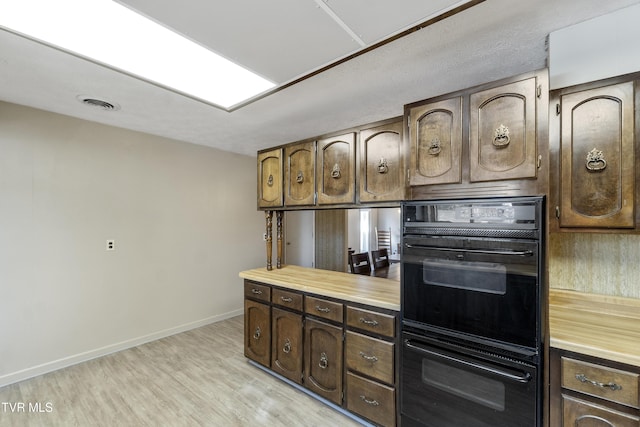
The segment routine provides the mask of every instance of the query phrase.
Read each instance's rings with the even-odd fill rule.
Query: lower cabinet
[[[246,280],[245,285],[245,356],[309,390],[327,400],[377,425],[394,427],[397,423],[397,346],[398,312],[356,305],[349,302],[291,290]]]
[[[551,385],[550,402],[551,426],[592,427],[640,427],[640,400],[639,396],[640,384],[640,367],[630,366],[552,348],[550,370]]]
[[[305,362],[305,368],[304,383],[306,387],[321,396],[339,405],[342,403],[342,394],[343,360],[342,356],[343,344],[343,328],[309,318],[305,321],[305,350],[304,354]]]
[[[301,314],[294,313],[273,307],[272,312],[272,338],[271,361],[271,369],[283,376],[297,383],[302,383],[302,378],[303,368],[302,364],[303,358],[303,322]]]

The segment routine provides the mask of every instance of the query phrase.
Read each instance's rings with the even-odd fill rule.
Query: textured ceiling
[[[228,112],[0,29],[0,100],[233,152],[252,155],[258,150],[401,115],[405,104],[547,66],[546,37],[550,32],[639,2],[627,0],[536,0],[487,0],[467,10],[364,53],[232,111]],[[330,0],[321,6],[314,0],[240,0],[232,2],[148,0],[127,0],[128,5],[280,84],[284,84],[345,56],[356,52],[449,6],[452,2],[345,0]],[[78,95],[97,97],[119,104],[119,111],[105,111],[83,105],[77,99]],[[326,10],[326,5],[341,21],[336,21]],[[353,31],[353,39],[341,25]],[[423,9],[427,2],[433,10]]]

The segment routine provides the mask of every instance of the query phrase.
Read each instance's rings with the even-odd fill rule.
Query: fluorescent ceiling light
[[[275,84],[216,54],[206,48],[111,0],[0,0],[0,26],[12,31],[120,70],[140,78],[222,107],[228,108],[272,88]]]

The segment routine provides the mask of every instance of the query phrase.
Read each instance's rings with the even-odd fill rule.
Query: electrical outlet
[[[107,251],[111,251],[115,250],[115,240],[110,239],[106,241],[106,249]]]
[[[263,241],[267,241],[267,233],[263,233]]]

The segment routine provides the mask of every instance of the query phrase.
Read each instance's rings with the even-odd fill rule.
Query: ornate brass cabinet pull
[[[328,366],[328,358],[325,352],[321,352],[319,366],[322,369],[326,369]]]
[[[431,142],[431,143],[428,149],[428,153],[433,156],[436,156],[440,154],[441,150],[441,143],[438,137],[435,137]]]
[[[257,340],[261,337],[261,331],[260,327],[257,327],[254,333],[253,337],[256,341]]]
[[[253,294],[260,295],[263,293],[261,290],[257,289],[252,289],[251,291]]]
[[[282,296],[280,298],[282,302],[289,303],[293,301],[294,300],[290,297],[286,297]]]
[[[298,183],[302,183],[304,182],[304,178],[303,173],[302,171],[298,171],[296,178],[296,182]]]
[[[589,171],[594,172],[601,171],[605,169],[607,164],[602,151],[598,150],[595,148],[587,153],[586,163],[586,167]]]
[[[332,169],[331,176],[331,177],[335,179],[339,179],[341,176],[341,171],[340,167],[338,163],[335,163]]]
[[[377,400],[373,399],[367,399],[367,397],[363,395],[359,395],[360,399],[366,403],[373,406],[379,406],[379,402]]]
[[[388,164],[386,159],[384,158],[380,158],[377,168],[379,173],[382,174],[384,174],[388,172]]]
[[[290,353],[291,349],[291,341],[287,338],[284,343],[283,350],[284,353]]]
[[[497,128],[495,129],[494,133],[494,137],[493,144],[495,147],[502,148],[506,147],[510,143],[509,128],[502,124]]]
[[[359,318],[359,322],[369,326],[376,326],[380,323],[378,321],[374,320],[368,320],[364,318],[360,317],[362,318]]]
[[[317,311],[324,313],[328,313],[332,310],[330,308],[326,307],[324,308],[317,305],[315,307]]]
[[[271,187],[272,185],[273,187],[274,179],[274,178],[272,174],[271,174],[268,176],[267,185]]]
[[[370,356],[361,351],[359,354],[362,358],[366,360],[374,363],[378,361],[378,358],[375,356]]]
[[[576,374],[576,379],[584,383],[588,383],[601,388],[608,388],[614,391],[623,389],[621,388],[623,387],[613,382],[605,383],[599,382],[595,380],[592,380],[588,378],[583,374]]]

